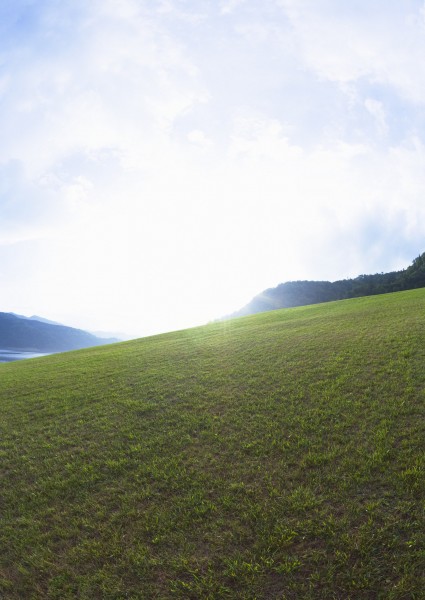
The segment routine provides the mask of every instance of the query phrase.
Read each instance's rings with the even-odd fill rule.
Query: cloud
[[[198,130],[193,130],[187,135],[189,142],[190,142],[202,148],[206,149],[212,146],[212,142],[205,133],[204,131],[197,129]]]
[[[229,156],[231,159],[239,156],[246,157],[252,156],[256,159],[266,160],[275,164],[279,163],[282,167],[292,155],[298,156],[301,152],[300,148],[290,144],[288,138],[283,135],[284,130],[282,124],[276,119],[268,119],[263,116],[240,115],[234,120],[234,129],[229,148]]]
[[[0,123],[8,140],[0,154],[0,160],[16,159],[25,162],[26,168],[38,173],[50,168],[70,153],[77,151],[88,153],[107,147],[119,148],[126,155],[169,127],[176,117],[196,103],[205,101],[205,94],[198,82],[196,70],[180,44],[176,43],[150,14],[140,9],[144,4],[129,1],[92,3],[73,24],[75,33],[66,46],[58,41],[54,42],[55,49],[46,56],[38,27],[29,33],[29,39],[8,50],[4,60],[3,109]],[[54,22],[56,13],[54,5],[45,4],[44,21]],[[32,46],[35,54],[20,62],[18,58]]]
[[[224,15],[232,13],[233,11],[244,4],[245,4],[246,0],[223,0],[220,5],[221,13],[222,14]]]
[[[244,182],[233,195],[244,198],[244,212],[251,215],[252,239],[267,240],[265,251],[257,249],[261,264],[267,264],[267,257],[277,254],[282,265],[281,278],[322,277],[327,278],[355,275],[365,270],[365,264],[372,270],[384,262],[390,267],[392,252],[408,261],[414,247],[420,248],[425,231],[425,209],[420,199],[425,192],[425,178],[421,164],[424,157],[424,144],[415,138],[408,139],[403,145],[379,150],[373,145],[350,144],[335,140],[319,147],[308,149],[292,145],[277,122],[262,122],[255,120],[237,124],[230,156],[232,174]],[[312,248],[318,248],[317,254],[312,253]]]
[[[74,325],[148,333],[199,323],[236,309],[264,288],[291,278],[335,278],[407,264],[423,243],[425,216],[422,200],[425,192],[422,102],[424,88],[422,62],[423,5],[411,0],[401,8],[401,3],[376,4],[296,1],[240,2],[113,0],[42,2],[3,3],[0,11],[2,76],[0,83],[2,144],[0,150],[0,237],[4,262],[1,272],[4,305],[17,312],[42,314]],[[19,280],[12,271],[13,256],[25,276]]]
[[[60,212],[55,205],[55,199],[49,191],[26,178],[24,167],[19,161],[13,160],[0,166],[0,244],[13,244],[21,241],[38,239],[47,233],[55,222]]]
[[[307,65],[325,79],[344,84],[353,81],[361,82],[362,78],[379,84],[392,86],[404,99],[417,103],[423,103],[425,99],[425,70],[419,67],[425,48],[423,3],[414,0],[404,4],[395,1],[371,3],[364,0],[351,4],[330,2],[326,0],[277,0],[277,4],[282,7],[291,22],[299,53]]]
[[[379,129],[381,133],[386,133],[388,129],[388,126],[386,118],[386,113],[382,102],[376,100],[372,98],[366,98],[364,103],[367,110],[375,119],[377,123]]]

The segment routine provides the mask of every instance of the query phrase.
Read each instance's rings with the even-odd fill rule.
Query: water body
[[[0,348],[0,363],[9,362],[26,359],[39,357],[48,355],[45,353],[38,353],[23,351],[1,350]]]

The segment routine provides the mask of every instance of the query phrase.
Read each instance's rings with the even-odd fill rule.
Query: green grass
[[[0,598],[5,599],[244,599],[424,599],[425,579],[424,466],[425,428],[425,289],[407,292],[278,311],[136,341],[0,366]]]

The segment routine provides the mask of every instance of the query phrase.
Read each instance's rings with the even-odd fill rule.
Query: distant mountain
[[[97,337],[85,331],[42,320],[38,317],[26,317],[17,315],[13,313],[0,313],[0,348],[4,350],[14,350],[52,353],[79,349],[111,343],[118,341],[114,338],[106,339]]]
[[[226,318],[248,315],[283,308],[287,308],[350,298],[387,293],[425,287],[425,252],[414,260],[411,266],[404,270],[370,275],[361,275],[353,279],[338,280],[334,282],[324,281],[292,281],[280,284],[274,288],[267,289],[255,297],[244,307]]]
[[[63,326],[63,324],[58,322],[47,319],[44,318],[36,315],[34,315],[28,318],[31,320],[35,320],[40,322],[49,324],[54,325],[58,325]]]
[[[55,325],[64,325],[61,323],[59,323],[55,321],[49,320],[39,316],[35,315],[29,317],[15,313],[8,313],[6,314],[11,314],[19,318],[28,320],[32,320],[41,321],[39,322]]]

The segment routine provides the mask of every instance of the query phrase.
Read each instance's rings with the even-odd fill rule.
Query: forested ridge
[[[355,278],[335,281],[292,281],[280,284],[276,287],[268,289],[257,296],[247,305],[232,315],[232,317],[258,313],[276,309],[300,306],[344,299],[388,293],[425,287],[425,252],[413,260],[413,264],[404,270],[385,273],[379,273],[368,275],[362,274]]]

